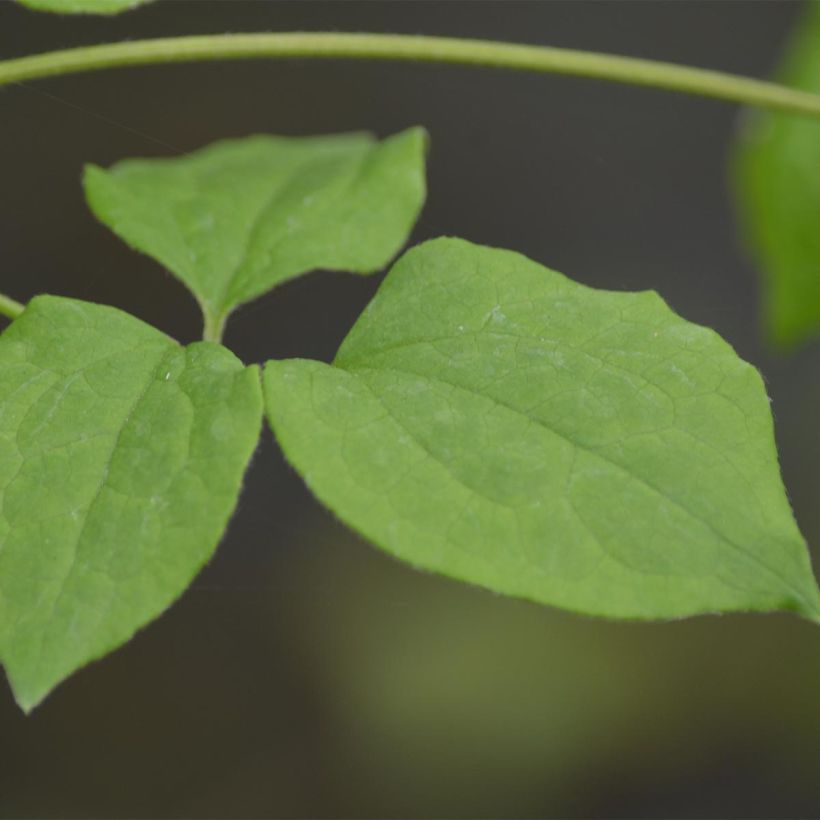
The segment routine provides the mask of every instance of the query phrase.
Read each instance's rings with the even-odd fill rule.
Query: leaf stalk
[[[0,314],[10,319],[14,320],[25,310],[25,306],[9,297],[2,294],[0,294]]]
[[[203,328],[203,341],[206,341],[218,343],[222,342],[227,315],[224,313],[217,315],[212,314],[209,310],[203,308],[203,317],[204,321]]]

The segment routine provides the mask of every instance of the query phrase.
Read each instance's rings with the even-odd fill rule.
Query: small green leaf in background
[[[763,274],[765,319],[772,339],[782,346],[792,346],[820,332],[820,122],[809,117],[777,112],[754,111],[741,131],[736,168],[739,207],[745,235]],[[804,90],[820,93],[820,3],[812,2],[806,10],[777,77],[781,82]]]
[[[118,13],[154,1],[152,0],[16,0],[21,4],[35,10],[66,14],[98,14],[109,15]]]
[[[87,169],[85,180],[87,198],[96,216],[136,249],[148,253],[183,281],[197,297],[206,319],[206,337],[218,339],[226,316],[238,305],[264,293],[277,284],[317,268],[372,273],[387,264],[404,243],[418,215],[425,196],[424,159],[426,136],[416,127],[378,143],[366,133],[307,138],[255,137],[218,143],[186,157],[174,159],[125,161],[106,171],[92,166]]]
[[[592,614],[636,618],[672,617],[719,610],[792,610],[817,618],[820,604],[805,544],[795,523],[779,475],[769,404],[760,376],[716,334],[677,317],[655,293],[616,293],[586,288],[515,253],[442,238],[412,249],[397,263],[341,347],[333,366],[299,359],[267,363],[264,377],[268,418],[285,454],[317,496],[347,523],[387,551],[415,565],[501,592]]]
[[[228,350],[212,343],[198,343],[185,348],[139,320],[112,308],[52,296],[35,298],[0,338],[0,656],[20,706],[29,711],[58,683],[82,665],[122,644],[177,599],[212,553],[235,506],[245,466],[257,442],[261,417],[261,395],[257,368],[246,368]]]

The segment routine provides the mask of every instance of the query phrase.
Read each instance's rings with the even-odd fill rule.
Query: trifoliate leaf
[[[308,138],[256,137],[219,143],[186,157],[174,159],[125,161],[106,171],[90,166],[85,176],[86,195],[95,214],[130,245],[154,257],[190,288],[202,306],[208,338],[218,338],[226,316],[238,305],[265,292],[281,282],[318,268],[370,273],[382,268],[399,250],[416,220],[425,196],[424,166],[425,136],[421,129],[410,129],[380,143],[363,134]]]
[[[286,455],[318,497],[344,521],[390,553],[413,564],[501,592],[596,615],[636,618],[672,617],[719,610],[792,610],[818,618],[820,601],[803,539],[794,521],[779,474],[768,400],[759,374],[713,332],[681,320],[654,292],[622,293],[592,290],[511,252],[441,238],[409,251],[395,266],[343,344],[332,366],[300,359],[268,363],[264,377],[268,418]]]
[[[54,297],[38,297],[0,338],[0,656],[19,704],[29,711],[56,685],[80,666],[120,645],[175,601],[213,552],[236,503],[244,469],[257,440],[261,416],[261,392],[256,368],[245,368],[228,350],[209,342],[182,347],[158,331],[117,309]]]
[[[152,0],[16,0],[21,4],[35,10],[66,14],[94,14],[109,15],[118,13],[154,1]]]
[[[742,130],[736,166],[740,210],[746,237],[763,274],[765,319],[771,336],[775,342],[789,347],[820,332],[820,121],[811,117],[771,111],[754,112]],[[778,74],[781,82],[807,91],[820,92],[820,2],[810,4]]]

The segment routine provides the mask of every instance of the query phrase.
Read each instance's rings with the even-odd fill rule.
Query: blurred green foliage
[[[738,192],[738,203],[747,242],[755,255],[763,277],[765,323],[772,339],[781,346],[792,346],[820,332],[820,122],[813,118],[780,112],[754,111],[743,124],[734,170]],[[807,91],[820,92],[820,1],[807,4],[777,74],[777,80]]]
[[[106,15],[115,14],[149,2],[154,0],[16,0],[21,4],[38,11],[54,12],[60,14],[97,14]]]

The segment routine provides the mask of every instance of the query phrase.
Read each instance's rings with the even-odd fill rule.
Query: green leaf
[[[86,196],[95,214],[129,244],[157,259],[189,287],[202,306],[208,338],[219,338],[225,318],[238,305],[264,293],[284,281],[318,268],[370,273],[386,265],[403,244],[419,213],[425,194],[424,168],[425,134],[421,129],[408,130],[379,143],[367,134],[356,134],[311,138],[256,137],[218,143],[186,157],[174,159],[125,161],[107,171],[91,166],[85,173]]]
[[[820,602],[803,539],[795,523],[779,476],[769,403],[759,374],[713,332],[679,319],[654,292],[620,293],[588,289],[513,252],[476,246],[460,240],[440,238],[410,251],[398,262],[341,347],[333,366],[299,359],[268,363],[264,378],[268,418],[285,454],[317,496],[348,524],[392,554],[415,565],[508,594],[597,615],[635,618],[672,617],[719,610],[792,610],[818,618]]]
[[[245,466],[258,438],[261,415],[261,392],[256,368],[245,368],[228,350],[209,342],[183,347],[137,319],[112,308],[54,297],[37,297],[0,338],[0,656],[19,704],[27,711],[37,705],[55,685],[79,667],[122,644],[176,599],[211,555],[235,506]]]
[[[765,319],[771,338],[780,345],[791,346],[820,332],[820,120],[790,114],[756,111],[741,132],[735,166],[739,207],[744,233],[763,274]],[[801,89],[820,93],[820,2],[810,4],[778,74],[781,82]]]
[[[154,1],[152,0],[16,0],[21,4],[35,10],[67,14],[92,14],[111,15]]]

